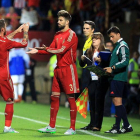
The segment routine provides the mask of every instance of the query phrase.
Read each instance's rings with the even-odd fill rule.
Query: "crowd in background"
[[[96,0],[94,1],[86,0],[36,0],[1,0],[0,17],[1,18],[5,18],[7,19],[7,23],[9,26],[10,30],[14,30],[18,26],[23,23],[28,22],[30,23],[30,30],[45,30],[49,31],[50,30],[57,31],[58,29],[56,25],[57,17],[57,12],[62,9],[66,10],[71,14],[73,19],[71,23],[71,28],[76,29],[77,33],[82,34],[82,25],[84,20],[91,20],[95,22],[96,26],[96,31],[101,31],[99,32],[105,33],[105,32],[110,25],[111,24],[113,24],[117,22],[125,22],[129,23],[130,22],[131,12],[135,11],[137,15],[137,18],[140,19],[140,0],[128,0],[130,1],[124,0]]]

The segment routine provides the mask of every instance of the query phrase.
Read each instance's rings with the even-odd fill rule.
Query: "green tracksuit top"
[[[115,66],[115,70],[112,71],[113,77],[109,80],[114,80],[127,82],[128,78],[128,73],[129,57],[129,48],[126,42],[121,38],[122,39],[119,39],[117,43],[116,42],[115,47],[112,53],[111,59],[110,62],[110,67]]]

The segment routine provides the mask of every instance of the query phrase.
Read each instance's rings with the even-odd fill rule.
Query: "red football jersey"
[[[78,39],[75,33],[75,32],[70,29],[66,30],[68,31],[62,32],[61,31],[56,33],[54,37],[53,41],[49,47],[47,47],[47,51],[43,50],[38,50],[38,54],[48,54],[52,53],[57,55],[57,66],[59,67],[66,66],[72,64],[76,62],[76,53],[78,41]]]
[[[9,50],[13,48],[22,48],[27,46],[27,42],[25,42],[22,44],[19,42],[13,41],[9,39],[6,37],[0,37],[0,79],[8,79],[10,78],[9,67]]]

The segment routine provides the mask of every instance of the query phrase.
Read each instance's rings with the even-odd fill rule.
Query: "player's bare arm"
[[[28,39],[28,33],[29,27],[29,23],[25,23],[27,24],[24,24],[23,29],[23,33],[24,31],[23,36],[23,41],[26,41],[27,43]]]
[[[14,36],[18,33],[22,32],[23,30],[23,28],[24,24],[19,27],[19,28],[8,35],[7,36],[8,39],[13,39]]]

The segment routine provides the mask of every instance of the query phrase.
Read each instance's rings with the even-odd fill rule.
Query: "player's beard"
[[[65,25],[61,25],[63,26],[58,26],[59,29],[62,30],[65,28]]]

